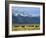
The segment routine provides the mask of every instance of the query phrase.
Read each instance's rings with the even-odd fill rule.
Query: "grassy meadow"
[[[12,31],[24,31],[29,30],[27,31],[32,30],[40,30],[40,24],[12,24]]]

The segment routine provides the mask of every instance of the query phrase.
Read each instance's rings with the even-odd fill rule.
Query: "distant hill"
[[[12,15],[12,22],[18,24],[39,24],[40,22],[40,17],[39,16],[35,17],[31,17],[25,16],[25,17],[20,15],[16,16]]]

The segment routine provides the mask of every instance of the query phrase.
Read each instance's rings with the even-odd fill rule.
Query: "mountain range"
[[[12,23],[21,24],[39,24],[40,22],[40,16],[33,17],[31,16],[23,16],[19,15],[17,16],[12,15]]]

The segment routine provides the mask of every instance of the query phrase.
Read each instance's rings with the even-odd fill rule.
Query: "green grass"
[[[40,30],[40,24],[13,24],[12,27],[12,31],[22,31],[29,30],[27,31],[32,30]]]

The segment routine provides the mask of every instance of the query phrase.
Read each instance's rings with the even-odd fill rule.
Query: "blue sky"
[[[40,8],[36,7],[12,7],[12,10],[14,15],[19,15],[17,14],[23,15],[23,13],[26,17],[26,15],[29,16],[39,16],[40,14]]]

